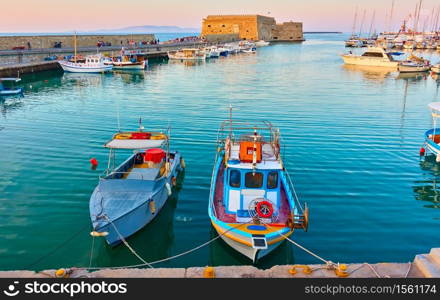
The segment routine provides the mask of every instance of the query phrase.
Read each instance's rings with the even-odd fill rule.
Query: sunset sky
[[[0,32],[43,32],[90,31],[102,29],[116,29],[129,26],[150,25],[172,25],[199,28],[203,17],[210,14],[261,14],[275,17],[278,22],[293,20],[304,22],[304,31],[315,31],[319,30],[351,32],[355,7],[358,6],[360,13],[358,20],[358,28],[365,8],[366,16],[363,30],[367,32],[371,22],[372,10],[376,11],[375,26],[379,31],[387,27],[386,15],[390,13],[392,0],[273,0],[269,1],[257,0],[203,0],[166,0],[156,1],[134,0],[68,0],[28,0],[10,1],[2,0],[1,7],[2,15],[0,19]],[[414,12],[417,0],[395,0],[395,5],[392,28],[396,29],[403,19]],[[433,11],[440,4],[439,0],[424,0],[420,20],[420,26],[432,24],[428,19]]]

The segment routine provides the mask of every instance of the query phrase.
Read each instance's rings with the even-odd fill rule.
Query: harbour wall
[[[55,55],[61,60],[64,56],[73,54],[74,50],[73,48],[49,48],[47,49],[15,50],[0,50],[0,77],[15,76],[23,74],[32,73],[42,71],[61,69],[59,65],[56,61],[44,61],[44,58],[50,56]],[[129,48],[125,48],[125,50],[131,50],[135,51],[146,58],[163,57],[167,57],[167,52],[180,49],[187,47],[201,48],[213,43],[197,42],[180,42],[182,43],[168,44],[146,45]],[[118,55],[122,47],[118,46],[97,48],[95,47],[81,47],[77,49],[77,52],[83,55],[94,54],[98,51],[104,55]]]
[[[348,264],[345,269],[340,264],[339,269],[335,268],[330,268],[326,265],[277,265],[265,270],[259,269],[253,266],[230,266],[208,267],[174,268],[118,269],[101,269],[97,271],[89,271],[77,268],[38,271],[38,272],[25,270],[13,271],[0,271],[0,278],[59,278],[61,273],[63,277],[80,278],[336,278],[340,277],[355,278],[440,278],[440,248],[434,248],[427,254],[420,254],[416,256],[413,262],[403,263],[379,263],[375,264],[363,263]]]
[[[0,36],[0,50],[11,50],[16,47],[24,47],[25,49],[29,49],[29,44],[31,49],[40,49],[53,48],[55,43],[61,42],[61,47],[74,47],[74,35],[41,35],[39,36]],[[155,38],[154,34],[123,34],[119,35],[77,35],[77,47],[85,47],[96,46],[99,41],[109,43],[113,46],[127,46],[134,43],[138,44],[141,42],[149,42],[154,40]]]

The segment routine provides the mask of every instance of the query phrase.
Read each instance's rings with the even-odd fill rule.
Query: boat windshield
[[[263,174],[259,172],[249,172],[245,174],[245,187],[248,188],[261,188],[263,184]]]
[[[383,54],[378,52],[364,52],[366,53],[362,54],[362,56],[367,57],[383,57]]]

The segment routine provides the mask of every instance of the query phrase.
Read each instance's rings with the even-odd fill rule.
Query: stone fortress
[[[286,42],[291,42],[304,41],[302,22],[285,22],[281,24],[277,24],[274,18],[260,15],[208,15],[202,22],[202,29],[201,36],[209,41],[225,41],[233,39],[234,40],[258,40]]]

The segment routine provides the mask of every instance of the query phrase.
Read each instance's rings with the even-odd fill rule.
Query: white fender
[[[165,185],[166,187],[168,192],[168,196],[170,196],[172,193],[170,184],[169,184],[167,181]]]

